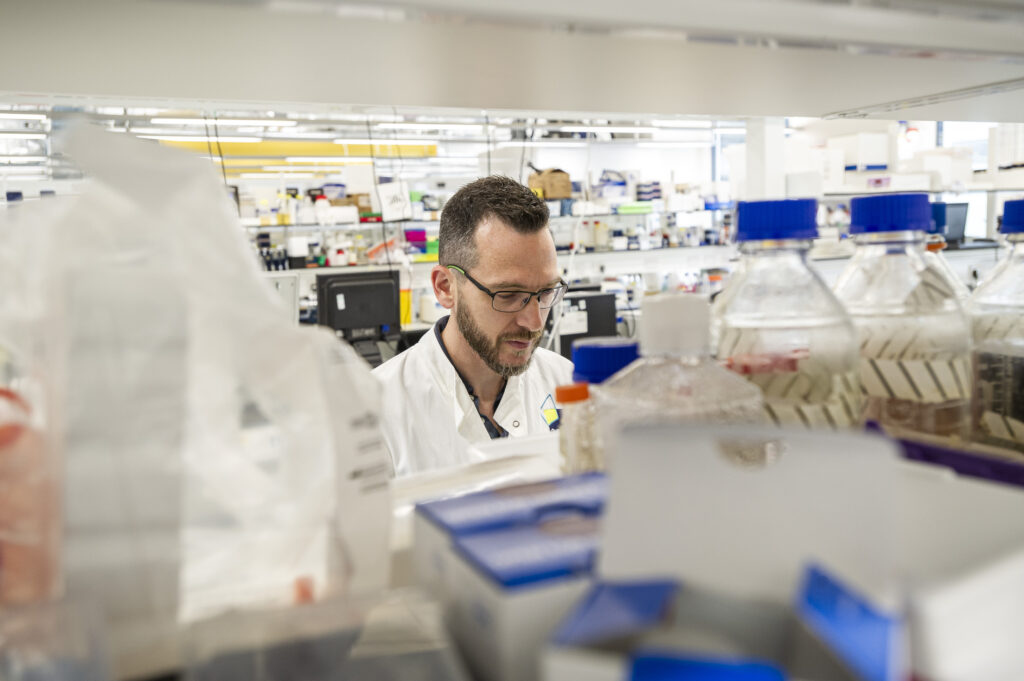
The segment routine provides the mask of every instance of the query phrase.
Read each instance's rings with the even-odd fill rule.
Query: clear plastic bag
[[[19,265],[23,273],[33,273],[48,336],[41,338],[64,377],[54,382],[59,441],[65,445],[64,574],[69,595],[96,600],[104,613],[118,676],[149,675],[178,665],[181,624],[236,608],[282,606],[349,592],[373,591],[387,584],[390,465],[379,435],[377,386],[364,361],[328,331],[298,327],[264,280],[221,181],[210,164],[194,155],[83,127],[69,137],[63,151],[88,174],[81,194],[23,222],[33,231]]]

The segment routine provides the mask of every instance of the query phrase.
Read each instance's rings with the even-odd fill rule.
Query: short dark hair
[[[497,218],[520,233],[531,234],[543,229],[548,225],[549,213],[546,203],[525,186],[506,176],[493,175],[473,181],[460,189],[446,202],[440,219],[438,257],[440,265],[455,265],[465,268],[473,268],[478,262],[479,256],[475,244],[475,234],[480,223],[487,218]]]

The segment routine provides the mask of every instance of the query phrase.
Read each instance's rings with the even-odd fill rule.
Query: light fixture
[[[485,126],[481,124],[455,123],[426,123],[400,122],[398,123],[382,123],[378,125],[379,128],[384,129],[419,130],[447,130],[458,131],[483,130]],[[493,129],[494,126],[489,126]]]
[[[248,173],[242,173],[238,176],[244,179],[278,179],[285,175],[289,179],[311,179],[315,177],[315,173],[290,173],[250,172]]]
[[[30,163],[45,162],[48,158],[45,156],[0,155],[0,163],[5,163],[9,164],[16,163]]]
[[[406,145],[429,146],[438,144],[437,140],[415,139],[390,139],[386,138],[368,139],[343,139],[339,138],[332,141],[336,144],[349,145],[362,145],[385,146]]]
[[[222,126],[243,127],[247,126],[280,127],[296,126],[298,122],[294,120],[260,119],[246,119],[186,118],[158,118],[151,118],[151,124],[162,125],[195,126],[203,127],[215,125]]]
[[[44,133],[34,133],[14,132],[0,131],[0,139],[16,139],[37,140],[46,139],[47,135]]]
[[[269,166],[261,166],[264,171],[291,173],[310,173],[310,171],[316,171],[323,172],[337,170],[336,168],[326,168],[320,169],[307,166],[267,165]]]
[[[524,140],[522,141],[515,141],[501,142],[496,145],[496,148],[517,148],[525,146],[528,147],[552,147],[575,148],[584,149],[587,143],[586,139],[578,142],[546,141],[540,140]]]
[[[659,119],[651,121],[651,124],[657,127],[692,129],[710,129],[713,125],[712,121],[671,119]]]
[[[370,157],[286,157],[285,161],[289,163],[335,164],[362,163],[372,162],[374,160]]]
[[[738,128],[715,128],[713,131],[714,134],[719,135],[731,135],[746,136],[746,128]]]
[[[260,137],[233,136],[211,137],[197,135],[193,136],[185,135],[148,135],[138,135],[140,138],[166,141],[183,142],[194,142],[211,143],[215,142],[226,143],[257,143],[263,141]]]
[[[666,149],[677,148],[702,148],[711,146],[711,141],[701,142],[694,141],[684,142],[677,142],[665,141],[663,142],[655,141],[636,142],[636,147],[649,148],[662,148]]]
[[[646,126],[606,126],[592,125],[590,126],[563,126],[558,129],[562,132],[599,133],[601,132],[612,133],[632,133],[637,134],[658,132],[658,128]]]
[[[47,120],[47,116],[42,114],[21,113],[5,112],[0,112],[0,119],[7,120],[26,120],[43,121]]]

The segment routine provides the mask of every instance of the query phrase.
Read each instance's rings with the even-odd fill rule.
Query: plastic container
[[[8,606],[43,603],[57,595],[60,575],[59,536],[61,523],[56,475],[43,434],[33,423],[30,405],[20,394],[0,386],[0,616]]]
[[[593,404],[589,397],[588,385],[599,384],[637,359],[639,354],[637,341],[618,337],[594,337],[581,339],[573,343],[572,357],[574,366],[573,385],[559,387],[556,392],[557,403],[562,406],[561,423],[559,430],[564,473],[576,473],[605,470],[601,433],[595,428]]]
[[[593,384],[602,383],[611,376],[634,361],[639,357],[639,343],[635,340],[618,337],[593,337],[576,340],[572,347],[572,359],[574,367],[573,380]]]
[[[723,365],[744,377],[763,391],[766,415],[774,424],[831,429],[856,427],[861,423],[862,397],[858,373],[859,353],[856,331],[843,306],[807,261],[813,238],[817,238],[817,201],[813,198],[739,203],[737,239],[743,262],[716,300],[714,311],[717,330],[717,358]]]
[[[618,428],[632,423],[688,422],[730,424],[737,423],[763,423],[763,402],[760,389],[732,372],[721,367],[710,356],[709,337],[710,307],[705,297],[695,294],[670,293],[646,297],[642,302],[643,323],[641,327],[641,357],[600,385],[591,386],[591,397],[594,401],[595,421],[600,437],[606,443]]]
[[[589,405],[589,386],[585,381],[556,387],[555,398],[561,409],[559,429],[559,444],[562,461],[561,470],[568,474],[598,470],[602,467],[596,459],[593,445],[592,430]]]
[[[1006,201],[1001,231],[1011,245],[1010,255],[997,266],[997,270],[977,289],[968,304],[975,346],[973,367],[974,371],[973,437],[980,442],[1014,448],[1024,453],[1024,200]]]
[[[943,273],[958,299],[964,302],[970,297],[971,293],[966,284],[955,272],[942,252],[948,246],[944,235],[947,227],[946,206],[945,202],[935,202],[931,204],[932,210],[932,223],[927,233],[926,242],[926,258],[933,259],[935,267]]]
[[[852,202],[851,234],[855,242],[855,253],[834,287],[838,298],[844,303],[858,330],[861,350],[860,377],[865,396],[865,418],[876,421],[888,431],[906,431],[966,439],[970,430],[971,346],[969,323],[955,292],[925,250],[926,233],[931,223],[931,208],[926,194],[897,194],[854,198]]]

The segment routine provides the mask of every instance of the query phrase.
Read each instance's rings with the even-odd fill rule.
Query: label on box
[[[586,334],[588,330],[588,316],[586,310],[569,310],[563,316],[560,326],[560,333],[563,335],[575,335]]]

